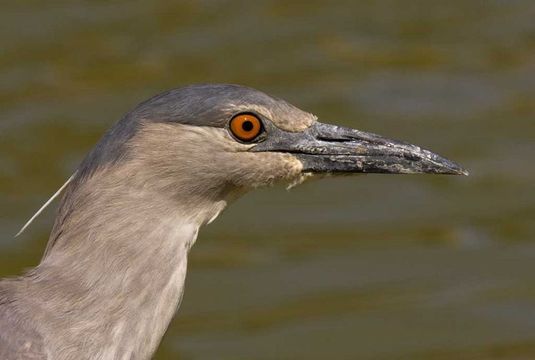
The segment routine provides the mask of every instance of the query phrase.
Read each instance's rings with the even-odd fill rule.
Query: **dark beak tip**
[[[460,168],[456,169],[452,169],[447,172],[446,173],[446,174],[460,176],[468,176],[470,175],[469,171],[463,168]]]
[[[447,160],[450,164],[448,173],[453,175],[457,175],[468,176],[470,175],[469,171],[458,164],[449,160]]]
[[[470,174],[470,172],[466,169],[462,167],[457,164],[453,163],[453,164],[445,168],[443,173],[447,175],[465,176],[469,176]]]
[[[424,150],[429,154],[431,154],[432,162],[434,163],[434,167],[438,170],[437,173],[442,173],[448,175],[458,175],[469,176],[469,171],[457,163],[453,161],[443,157],[437,154],[429,152],[428,150]]]

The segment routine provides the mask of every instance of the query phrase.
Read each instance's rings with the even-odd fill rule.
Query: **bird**
[[[0,280],[0,359],[78,360],[83,359],[150,359],[155,352],[183,297],[188,255],[202,226],[211,223],[226,206],[249,191],[274,184],[297,185],[309,178],[324,176],[375,173],[398,174],[424,173],[433,174],[467,175],[467,171],[456,163],[418,146],[355,129],[320,122],[317,117],[283,100],[246,86],[230,84],[193,84],[163,92],[137,105],[109,129],[85,158],[65,185],[47,245],[40,263],[21,275]]]

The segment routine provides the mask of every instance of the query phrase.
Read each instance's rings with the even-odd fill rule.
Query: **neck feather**
[[[163,198],[149,188],[126,188],[117,184],[119,178],[95,176],[67,192],[60,209],[45,256],[40,265],[29,273],[20,289],[23,301],[34,309],[35,321],[44,337],[45,344],[51,359],[86,359],[89,353],[91,359],[148,359],[157,347],[182,298],[187,265],[187,255],[196,238],[199,227],[217,215],[225,205],[225,201],[207,201],[196,207],[181,208],[179,195]],[[97,194],[90,189],[101,189]]]

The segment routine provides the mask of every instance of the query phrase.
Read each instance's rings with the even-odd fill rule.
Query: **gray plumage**
[[[252,189],[281,182],[295,184],[316,173],[333,173],[364,172],[465,174],[459,166],[419,147],[351,129],[318,123],[316,117],[280,100],[253,89],[235,85],[193,85],[158,95],[140,104],[110,129],[80,165],[64,192],[45,253],[39,265],[22,276],[0,281],[0,359],[149,359],[155,351],[182,298],[187,267],[187,256],[201,226],[212,221],[230,201]],[[241,141],[228,125],[237,114],[251,114],[262,123],[260,133],[251,140]]]
[[[7,360],[40,359],[46,359],[46,353],[44,352],[43,339],[24,315],[25,311],[18,310],[13,296],[9,294],[9,289],[5,281],[0,291],[0,359]]]

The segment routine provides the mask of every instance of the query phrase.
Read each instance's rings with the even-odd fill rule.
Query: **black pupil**
[[[254,126],[252,122],[248,120],[247,120],[242,123],[242,128],[243,130],[248,132],[252,130]]]

